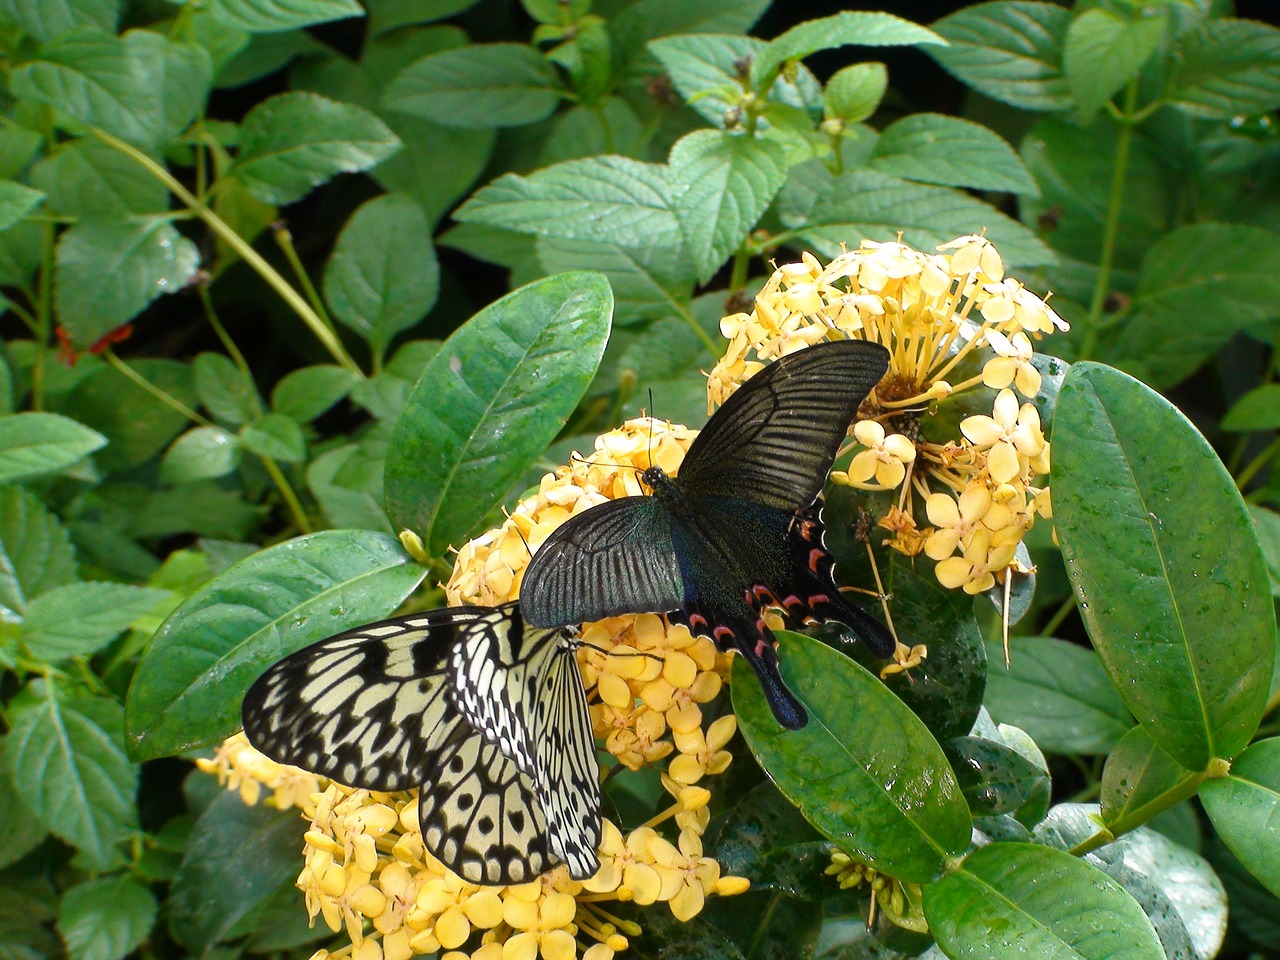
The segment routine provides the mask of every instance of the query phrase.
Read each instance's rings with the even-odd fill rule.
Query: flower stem
[[[292,517],[294,523],[302,534],[309,534],[315,531],[298,497],[276,461],[271,457],[259,455],[264,466],[281,495]]]
[[[1126,88],[1123,113],[1119,117],[1120,128],[1109,200],[1098,266],[1098,274],[1077,360],[1088,360],[1096,347],[1102,312],[1110,289],[1110,278],[1129,162],[1129,155],[1136,123],[1135,110],[1138,92],[1138,82],[1136,77]]]
[[[112,349],[106,348],[102,354],[110,365],[129,380],[164,404],[198,425],[212,428],[215,424],[162,389],[153,384],[123,360]]]
[[[108,145],[128,156],[159,180],[185,205],[258,273],[297,314],[340,365],[356,373],[362,372],[339,340],[305,299],[245,240],[207,205],[189,191],[162,166],[139,150],[98,128],[90,128],[93,135]]]

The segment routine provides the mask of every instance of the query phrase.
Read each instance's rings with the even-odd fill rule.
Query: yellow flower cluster
[[[1049,489],[1040,481],[1049,471],[1049,445],[1042,434],[1038,410],[1032,401],[1043,383],[1034,361],[1033,340],[1068,326],[1047,304],[1004,273],[1004,265],[994,246],[982,236],[965,236],[940,247],[952,253],[925,254],[900,243],[867,242],[825,264],[806,252],[801,262],[779,266],[756,297],[752,311],[724,317],[720,328],[731,344],[709,378],[709,404],[719,404],[767,360],[788,354],[824,339],[860,338],[883,344],[891,354],[889,373],[863,406],[854,433],[856,451],[847,470],[832,472],[834,482],[870,491],[901,491],[879,524],[893,533],[887,544],[911,557],[923,553],[938,562],[934,573],[943,585],[976,594],[1006,580],[1009,570],[1024,572],[1014,553],[1037,516],[1050,517]],[[991,413],[964,417],[955,436],[954,422],[938,415],[941,401],[954,408],[959,394],[983,388],[996,392]],[[917,503],[923,503],[930,528],[920,522]]]
[[[197,768],[218,778],[219,783],[238,792],[245,805],[255,805],[261,800],[267,805],[283,810],[296,807],[307,811],[310,798],[321,790],[322,779],[297,768],[277,763],[259,752],[250,745],[243,733],[237,733],[226,740],[219,746],[212,758],[201,758],[196,761]],[[271,792],[263,799],[263,788]]]

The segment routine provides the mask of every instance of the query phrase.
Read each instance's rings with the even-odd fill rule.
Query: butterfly
[[[759,613],[763,605],[775,605],[802,619],[836,620],[852,629],[876,656],[886,657],[896,648],[894,639],[879,621],[844,599],[832,579],[833,562],[824,545],[819,492],[858,407],[887,371],[889,355],[885,347],[863,340],[827,341],[782,357],[751,377],[712,415],[691,446],[674,478],[655,465],[640,474],[653,495],[627,497],[599,504],[567,520],[538,548],[524,574],[520,598],[527,621],[544,626],[577,623],[629,612],[666,612],[694,632],[710,635],[722,649],[736,648],[756,672],[777,721],[795,730],[807,723],[806,711],[780,678],[772,636]]]
[[[452,607],[364,625],[302,649],[272,666],[252,685],[241,706],[244,728],[251,745],[275,761],[297,766],[353,787],[388,792],[419,788],[419,821],[425,848],[467,882],[492,885],[524,883],[563,862],[574,879],[586,879],[596,873],[601,832],[600,779],[585,691],[574,654],[576,645],[566,631],[527,626],[517,602],[495,607]]]

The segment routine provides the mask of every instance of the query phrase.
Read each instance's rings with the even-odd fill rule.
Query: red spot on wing
[[[813,548],[810,552],[808,564],[811,571],[817,573],[820,565],[826,556],[825,551],[819,548]]]

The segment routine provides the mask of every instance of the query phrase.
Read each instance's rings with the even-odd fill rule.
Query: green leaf
[[[22,127],[15,126],[0,130],[0,176],[7,178],[16,178],[26,170],[44,145],[43,137],[35,131]]]
[[[872,675],[850,659],[815,640],[785,631],[779,633],[782,678],[809,711],[809,723],[800,730],[783,730],[774,719],[755,675],[741,658],[735,658],[731,688],[740,728],[757,759],[777,786],[818,830],[862,861],[899,879],[925,883],[942,871],[947,858],[958,854],[969,842],[971,822],[959,786],[936,741],[920,721]]]
[[[888,46],[934,44],[945,45],[946,41],[927,28],[885,12],[846,11],[830,16],[800,23],[769,43],[751,65],[750,82],[754,90],[763,91],[769,87],[780,68],[789,60],[797,60],[816,52],[850,45],[873,46]]]
[[[291,418],[300,423],[309,423],[325,413],[350,393],[352,389],[361,379],[358,373],[336,365],[316,365],[296,369],[285,375],[276,385],[272,392],[271,405],[275,411]]]
[[[57,215],[77,218],[122,219],[133,215],[166,212],[170,203],[170,195],[166,187],[130,157],[97,140],[83,138],[63,144],[51,155],[34,166],[30,173],[30,182],[47,193],[46,205]]]
[[[212,352],[203,352],[197,355],[192,365],[195,390],[200,402],[213,417],[230,425],[239,426],[257,418],[261,412],[261,401],[250,376],[243,371],[226,355]]]
[[[722,933],[747,957],[804,958],[813,956],[823,932],[823,903],[805,901],[778,895],[769,891],[753,889],[735,898],[710,898],[698,920],[704,919],[713,929]],[[719,960],[728,960],[734,955],[721,948],[709,955]],[[686,946],[667,956],[690,957]]]
[[[1239,432],[1265,431],[1280,428],[1280,384],[1266,384],[1251,390],[1239,398],[1223,418],[1220,425],[1223,430]]]
[[[215,741],[238,727],[240,699],[250,685],[265,668],[291,652],[353,626],[389,616],[426,574],[422,568],[409,562],[395,539],[382,534],[348,530],[319,532],[270,547],[235,565],[193,594],[160,628],[141,659],[126,701],[129,752],[144,760]]]
[[[81,883],[66,890],[59,908],[58,927],[71,960],[120,960],[135,950],[149,935],[155,922],[158,907],[155,897],[147,886],[128,876],[115,876]]]
[[[84,378],[61,406],[63,411],[107,437],[108,446],[95,456],[95,462],[101,469],[118,470],[139,465],[163,449],[189,423],[185,416],[111,367],[103,365]],[[177,361],[161,359],[142,359],[129,362],[136,372],[182,404],[193,406],[195,401],[190,367]]]
[[[9,180],[0,180],[0,230],[5,230],[23,220],[46,196],[43,192]]]
[[[1033,178],[1013,149],[999,136],[985,127],[963,119],[930,113],[914,113],[891,124],[883,130],[868,159],[868,167],[900,178],[957,187],[1035,195],[1040,191]]]
[[[359,444],[346,444],[324,453],[314,459],[307,470],[307,482],[332,527],[370,530],[393,533],[384,508],[384,475],[385,448],[381,458],[372,459],[367,440]]]
[[[1106,754],[1133,726],[1133,719],[1093,650],[1048,637],[1015,637],[1010,639],[1011,666],[1005,667],[1002,654],[994,655],[988,676],[986,705],[998,722],[1012,724],[1025,730],[1043,750],[1063,754]]]
[[[1027,826],[1032,826],[1043,818],[1049,802],[1050,782],[1048,772],[1004,743],[978,736],[964,736],[947,741],[943,746],[972,815],[976,818],[1010,814]]]
[[[194,275],[201,259],[194,243],[178,233],[167,218],[155,216],[116,222],[80,222],[64,230],[57,245],[54,298],[60,323],[77,348],[87,349],[104,335],[132,319],[160,295],[180,290]]]
[[[1061,390],[1054,422],[1054,517],[1067,568],[1089,634],[1128,708],[1177,762],[1197,771],[1215,757],[1231,758],[1250,741],[1263,710],[1275,654],[1275,618],[1269,598],[1244,591],[1241,585],[1265,583],[1266,570],[1253,527],[1232,479],[1196,427],[1160,395],[1120,372],[1095,363],[1077,363],[1068,375]]]
[[[576,241],[540,236],[536,242],[536,261],[547,274],[589,269],[604,274],[608,280],[615,299],[614,327],[649,319],[682,316],[688,310],[694,284],[690,259],[684,255],[683,243],[678,242],[669,246],[656,243],[634,247],[625,247],[603,241]],[[719,314],[709,336],[718,337]],[[671,371],[669,365],[663,369],[664,379]]]
[[[55,515],[46,509],[37,497],[16,485],[0,485],[0,605],[20,614],[26,609],[31,599],[51,589],[74,581],[76,577],[76,558],[67,533]]]
[[[120,583],[102,582],[85,582],[56,587],[35,598],[29,606],[18,637],[32,655],[50,664],[75,656],[86,656],[102,649],[136,621],[151,611],[170,596],[168,591]]]
[[[28,34],[40,42],[46,42],[59,35],[83,28],[112,33],[116,32],[121,0],[0,0],[0,11]]]
[[[1280,737],[1256,742],[1232,762],[1230,776],[1205,782],[1200,789],[1200,799],[1214,826],[1231,851],[1272,894],[1280,897]]]
[[[1158,237],[1146,252],[1130,315],[1113,352],[1113,358],[1140,361],[1155,385],[1168,386],[1178,383],[1197,369],[1236,333],[1255,323],[1274,319],[1280,294],[1280,232],[1252,226],[1207,223],[1181,227]],[[1249,250],[1247,258],[1237,255],[1239,250]]]
[[[115,702],[99,697],[69,696],[47,680],[35,679],[7,706],[11,729],[5,743],[5,761],[27,808],[49,829],[79,850],[86,863],[102,870],[111,864],[115,846],[136,824],[137,767],[126,758],[122,746],[122,710]]]
[[[20,860],[43,841],[47,834],[46,829],[30,811],[23,801],[22,795],[14,783],[7,764],[2,759],[7,737],[0,737],[0,867],[6,867]],[[0,914],[0,937],[9,932],[5,928],[4,918]]]
[[[217,17],[237,28],[250,32],[279,32],[362,15],[364,11],[356,0],[211,0],[211,6]]]
[[[173,882],[167,907],[174,939],[193,954],[208,956],[210,948],[226,937],[233,928],[297,875],[299,846],[305,826],[294,809],[278,811],[265,806],[247,806],[235,792],[221,791],[200,815],[187,842],[181,864]]]
[[[241,450],[235,435],[220,427],[196,427],[179,436],[166,452],[160,468],[160,480],[165,483],[177,483],[222,477],[235,470],[240,461]]]
[[[158,147],[182,132],[205,102],[212,79],[212,66],[208,54],[198,45],[173,41],[159,34],[144,30],[133,30],[121,37],[99,32],[80,32],[61,35],[43,47],[37,58],[14,69],[9,82],[14,95],[51,106],[82,124],[99,127],[130,143],[144,147]]]
[[[949,72],[984,95],[1025,110],[1050,111],[1067,109],[1072,105],[1061,61],[1072,12],[1056,4],[1029,0],[996,0],[967,7],[932,24],[935,32],[949,42],[947,47],[927,47],[926,52]]]
[[[1272,597],[1280,597],[1280,513],[1249,503],[1249,510],[1257,531],[1258,537],[1270,578],[1271,591]]]
[[[448,126],[471,128],[521,126],[550,117],[565,94],[554,67],[532,47],[512,42],[476,45],[432,54],[406,67],[387,87],[382,101],[384,108]]]
[[[992,207],[958,190],[912,183],[871,170],[859,170],[835,177],[816,199],[811,215],[806,219],[786,218],[786,225],[799,231],[803,240],[824,256],[836,256],[844,246],[853,245],[863,238],[881,241],[894,240],[901,231],[903,241],[918,249],[932,249],[942,243],[986,227],[986,236],[998,246],[1006,262],[1029,267],[1053,262],[1054,254],[1031,232]]]
[[[1086,11],[1072,21],[1067,33],[1063,62],[1077,117],[1083,123],[1088,122],[1112,97],[1135,77],[1155,52],[1164,34],[1167,18],[1163,10],[1152,11],[1151,15],[1140,15],[1135,19],[1128,19],[1104,9],[1097,8]]]
[[[448,127],[403,114],[389,113],[387,119],[390,128],[402,141],[405,147],[370,171],[370,175],[386,190],[410,195],[423,208],[433,225],[465,196],[484,170],[491,157],[496,139],[496,130],[479,130]]]
[[[429,362],[395,426],[385,472],[387,510],[395,530],[409,529],[421,536],[431,556],[442,557],[450,544],[460,545],[562,427],[582,397],[596,369],[609,334],[612,299],[606,280],[595,273],[564,273],[518,289],[485,308],[451,336]]]
[[[1214,19],[1177,37],[1177,52],[1173,59],[1172,90],[1167,96],[1179,109],[1198,116],[1226,120],[1242,115],[1269,113],[1280,106],[1280,30],[1260,22],[1241,19]]]
[[[297,422],[282,414],[268,413],[254,422],[246,425],[239,434],[239,440],[245,449],[262,456],[286,463],[302,462],[306,456],[306,444],[300,427]]]
[[[625,62],[633,62],[644,53],[648,41],[661,37],[695,34],[744,34],[756,22],[769,6],[768,0],[639,0],[630,4],[609,19],[608,26],[614,41],[614,47]]]
[[[683,137],[671,150],[668,169],[672,185],[673,203],[688,253],[693,258],[699,282],[707,282],[754,228],[785,180],[784,148],[772,141],[702,129]]]
[[[804,899],[820,900],[833,893],[832,879],[825,871],[830,862],[831,842],[824,840],[770,781],[754,787],[737,802],[721,824],[714,847],[709,853],[721,866],[722,875],[750,876],[753,890],[769,890]]]
[[[6,285],[21,285],[30,281],[40,263],[45,243],[43,224],[28,221],[0,233],[0,281]]]
[[[612,155],[567,162],[523,176],[508,173],[479,190],[452,215],[457,221],[491,225],[524,233],[585,241],[602,241],[630,248],[679,244],[680,226],[671,207],[670,188],[664,167]]]
[[[479,0],[367,0],[370,21],[367,34],[374,39],[403,26],[434,21],[451,17],[476,5]]]
[[[293,203],[340,172],[358,172],[370,168],[400,148],[400,141],[382,121],[368,111],[354,105],[336,102],[313,94],[293,92],[273,96],[256,105],[243,119],[240,134],[240,148],[232,172],[256,199],[278,205]]]
[[[1164,960],[1164,952],[1148,918],[1126,890],[1100,870],[1064,852],[1028,843],[994,843],[970,854],[960,869],[924,889],[924,911],[939,945],[951,960],[1010,960],[1032,956],[1093,960]]]
[[[414,326],[433,306],[439,293],[439,269],[431,237],[431,227],[421,207],[404,195],[387,194],[364,203],[352,216],[340,234],[324,271],[324,295],[335,318],[359,334],[371,345],[374,356],[381,360],[392,337]]]
[[[843,68],[831,76],[825,87],[823,96],[826,115],[840,119],[848,126],[860,123],[872,116],[882,101],[888,85],[888,72],[885,64],[874,62],[856,64]]]
[[[0,482],[53,472],[69,467],[108,442],[101,434],[61,415],[41,412],[24,412],[0,417]]]
[[[1144,727],[1135,727],[1122,738],[1108,756],[1103,771],[1100,808],[1103,821],[1110,826],[1122,821],[1133,823],[1146,820],[1166,805],[1169,794],[1177,792],[1191,794],[1200,775],[1179,764],[1155,742]]]

